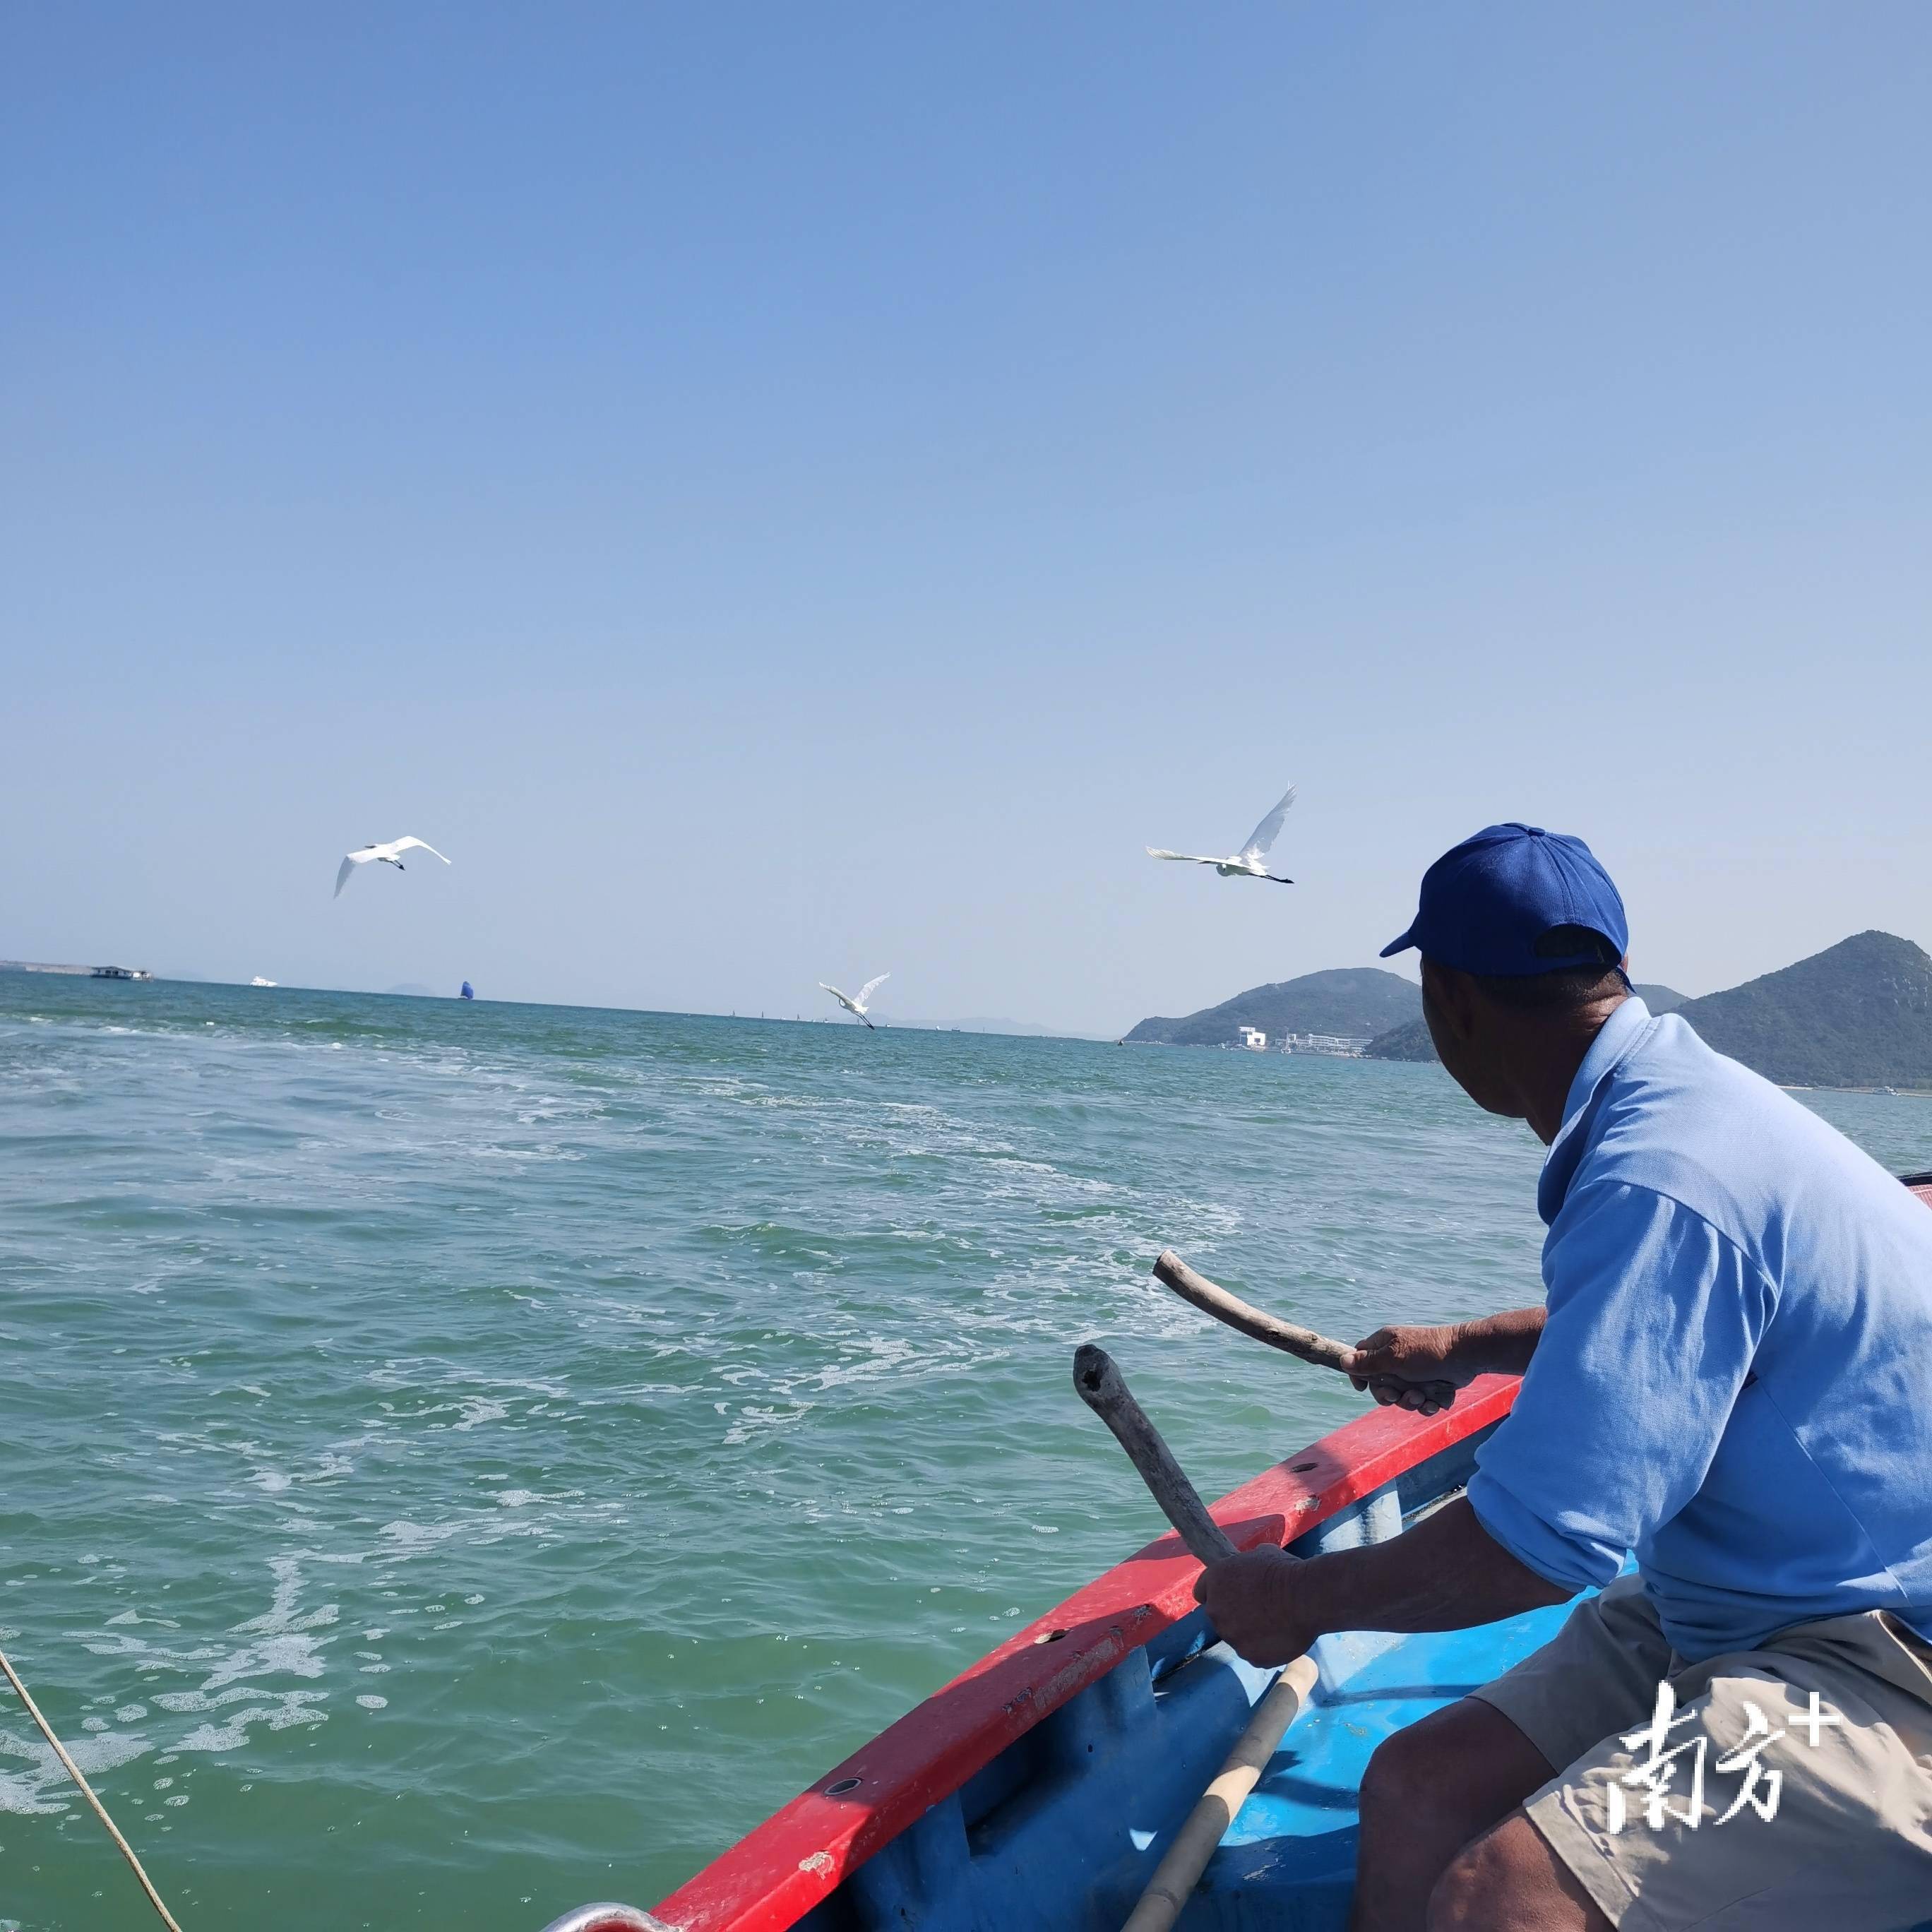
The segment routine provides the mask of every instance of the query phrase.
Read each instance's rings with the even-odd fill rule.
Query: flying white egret
[[[373,842],[347,854],[342,860],[336,881],[334,896],[338,896],[357,867],[374,861],[394,866],[400,871],[406,869],[398,855],[411,849],[422,849],[448,865],[452,862],[422,839],[411,835],[386,843]]]
[[[866,983],[856,996],[850,995],[826,982],[819,982],[822,988],[832,994],[842,1006],[870,1028],[874,1025],[868,1016],[868,1003],[876,989],[890,974],[887,973],[877,976]]]
[[[1245,877],[1268,879],[1275,883],[1292,884],[1293,880],[1268,872],[1266,857],[1280,832],[1286,813],[1295,800],[1297,788],[1292,784],[1283,796],[1258,824],[1240,851],[1227,857],[1201,856],[1152,848],[1146,848],[1150,856],[1161,860],[1213,866],[1222,877]]]

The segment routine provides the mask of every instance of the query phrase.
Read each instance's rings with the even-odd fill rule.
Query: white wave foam
[[[20,1774],[0,1771],[0,1812],[27,1816],[62,1813],[69,1808],[64,1802],[55,1802],[50,1793],[72,1791],[68,1774],[51,1748],[37,1736],[25,1736],[0,1731],[0,1756],[22,1760],[29,1768]],[[154,1749],[150,1739],[128,1733],[106,1732],[77,1736],[69,1744],[70,1754],[83,1773],[94,1777],[129,1762]]]
[[[256,1704],[230,1715],[223,1724],[202,1724],[172,1748],[176,1751],[219,1754],[244,1748],[248,1742],[248,1726],[264,1723],[272,1733],[296,1727],[326,1723],[326,1713],[314,1707],[322,1701],[325,1693],[292,1691],[283,1694],[272,1703]]]

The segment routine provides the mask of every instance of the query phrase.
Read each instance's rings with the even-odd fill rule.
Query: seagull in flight
[[[856,996],[849,995],[826,982],[819,982],[822,989],[831,993],[843,1007],[871,1029],[874,1023],[868,1018],[868,1003],[877,988],[891,976],[887,973],[877,976],[863,986]]]
[[[429,852],[447,865],[452,862],[421,838],[411,836],[385,843],[371,842],[346,854],[340,862],[334,893],[338,897],[358,867],[373,861],[394,866],[398,871],[405,870],[398,854],[414,848]]]
[[[1221,876],[1264,878],[1276,883],[1292,884],[1294,880],[1267,871],[1266,857],[1280,832],[1286,813],[1294,801],[1298,789],[1293,784],[1256,826],[1238,854],[1224,858],[1190,855],[1159,848],[1147,848],[1149,855],[1159,860],[1198,863],[1214,867]]]

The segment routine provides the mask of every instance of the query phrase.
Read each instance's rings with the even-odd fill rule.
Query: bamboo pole
[[[1286,1666],[1256,1708],[1228,1757],[1184,1823],[1123,1928],[1123,1932],[1168,1932],[1217,1846],[1272,1757],[1282,1735],[1316,1683],[1318,1671],[1312,1660],[1304,1654]]]
[[[9,1660],[0,1652],[0,1669],[60,1762],[99,1819],[132,1871],[147,1898],[170,1932],[181,1932],[180,1927],[155,1888],[141,1862],[38,1707]]]

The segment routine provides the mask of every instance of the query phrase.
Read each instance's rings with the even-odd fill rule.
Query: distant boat
[[[278,983],[271,979],[256,975],[250,982],[251,986],[260,988],[274,988]]]
[[[472,1000],[476,998],[472,984],[466,980],[462,982],[460,992],[460,998],[466,1000]]]

